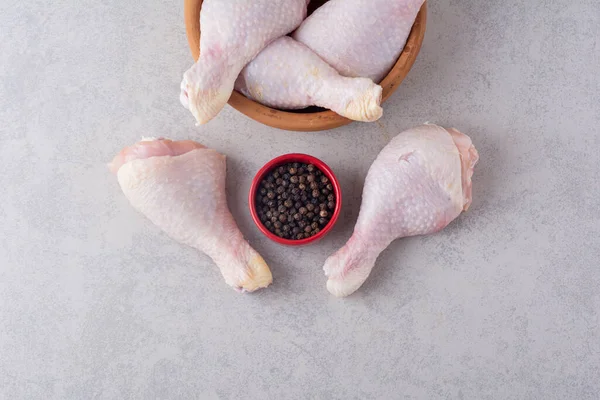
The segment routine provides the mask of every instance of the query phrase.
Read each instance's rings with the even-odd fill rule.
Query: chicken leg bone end
[[[470,137],[453,128],[447,129],[458,149],[461,161],[461,171],[463,195],[464,199],[463,211],[468,210],[472,201],[472,178],[475,166],[479,159],[478,153],[472,142]]]
[[[328,277],[327,286],[328,291],[333,295],[337,297],[345,297],[355,292],[365,282],[374,266],[379,251],[362,247],[357,237],[359,236],[355,233],[345,246],[333,255],[327,259],[323,268],[326,276]],[[358,246],[361,246],[362,251],[356,251]]]
[[[369,89],[361,93],[360,97],[353,99],[347,104],[345,112],[340,114],[344,115],[353,120],[367,122],[372,122],[378,120],[383,115],[383,110],[380,105],[382,97],[382,90],[381,86],[374,84],[371,80],[364,78],[369,87]]]

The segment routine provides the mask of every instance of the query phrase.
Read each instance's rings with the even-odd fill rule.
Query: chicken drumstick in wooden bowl
[[[426,3],[422,0],[311,0],[184,0],[184,13],[187,37],[192,54],[196,62],[184,75],[181,87],[181,101],[201,125],[215,116],[227,102],[233,107],[252,119],[272,127],[296,131],[317,131],[335,128],[356,121],[374,121],[382,115],[380,104],[394,92],[409,72],[420,50],[426,27]]]

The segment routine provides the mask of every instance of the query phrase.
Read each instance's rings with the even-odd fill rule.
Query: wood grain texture
[[[229,104],[243,114],[263,124],[276,128],[294,131],[318,131],[336,128],[354,122],[329,110],[312,112],[298,112],[284,111],[268,107],[247,98],[235,90],[229,100]],[[380,84],[383,88],[382,103],[389,98],[405,78],[412,67],[420,50],[425,35],[427,15],[427,3],[425,2],[417,15],[416,19],[400,57],[387,75]],[[194,60],[198,59],[200,55],[200,15],[202,0],[184,0],[184,18],[189,46]]]

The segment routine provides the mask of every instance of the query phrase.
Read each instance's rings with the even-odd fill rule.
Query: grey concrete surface
[[[57,1],[0,1],[0,155],[2,161],[0,227],[0,399],[598,399],[600,395],[600,54],[600,7],[596,0],[508,1],[455,0],[430,2],[428,29],[420,56],[405,82],[386,104],[381,124],[358,124],[323,133],[290,133],[265,127],[228,108],[209,124],[198,129],[177,100],[180,77],[191,61],[185,36],[181,2]],[[396,241],[381,256],[371,277],[356,295],[342,300],[329,296],[321,268],[326,257],[349,237],[359,208],[362,183],[372,159],[394,134],[426,121],[457,127],[472,136],[482,158],[474,177],[473,208],[439,234]],[[228,201],[244,233],[271,265],[275,281],[268,290],[243,296],[227,287],[208,258],[169,239],[130,207],[104,164],[122,147],[144,136],[192,138],[228,154]],[[344,214],[332,234],[317,245],[298,249],[281,247],[264,239],[250,221],[246,198],[252,175],[268,159],[288,151],[308,152],[325,160],[339,174],[345,196]]]

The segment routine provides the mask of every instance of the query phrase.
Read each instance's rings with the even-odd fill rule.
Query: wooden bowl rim
[[[303,113],[284,111],[268,107],[247,98],[235,90],[228,102],[235,109],[258,122],[276,128],[295,131],[317,131],[331,129],[346,125],[353,121],[341,116],[330,110],[307,113]],[[386,101],[402,82],[412,67],[420,50],[423,41],[426,28],[427,12],[427,2],[425,1],[418,13],[404,48],[399,58],[388,74],[379,84],[383,88],[382,103]],[[195,61],[200,57],[200,11],[203,0],[184,0],[184,17],[188,42],[193,57]]]

